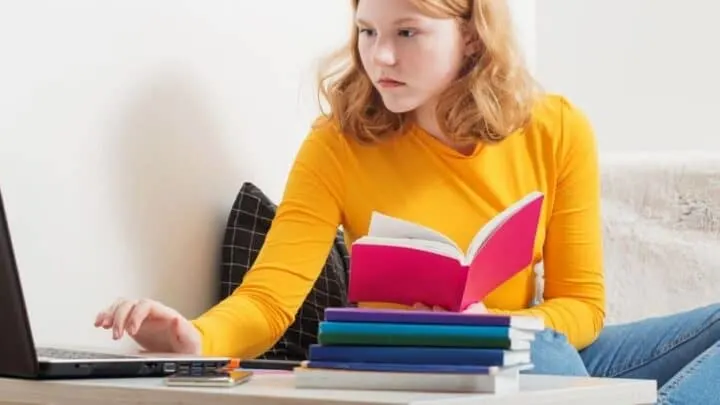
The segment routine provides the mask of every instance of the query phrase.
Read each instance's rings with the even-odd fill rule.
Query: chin
[[[405,100],[387,97],[382,98],[384,106],[390,111],[397,114],[410,112],[418,108],[422,103],[415,100]]]

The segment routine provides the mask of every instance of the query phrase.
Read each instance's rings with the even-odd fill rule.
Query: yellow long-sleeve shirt
[[[535,289],[532,265],[491,293],[483,302],[490,311],[537,315],[543,318],[547,326],[565,334],[578,350],[594,341],[604,324],[605,303],[601,238],[599,174],[594,134],[583,113],[561,96],[548,96],[536,107],[530,124],[496,145],[480,145],[471,156],[460,154],[417,127],[400,136],[372,145],[363,145],[340,133],[331,124],[314,129],[302,144],[288,178],[286,189],[267,239],[254,265],[235,293],[193,321],[202,336],[204,354],[225,355],[247,358],[262,354],[282,336],[318,276],[330,250],[338,226],[342,223],[348,245],[368,231],[371,212],[376,210],[433,228],[449,236],[465,249],[479,228],[505,208],[532,190],[545,192],[546,198],[535,248],[535,263],[543,261],[545,275],[544,302],[528,309]]]

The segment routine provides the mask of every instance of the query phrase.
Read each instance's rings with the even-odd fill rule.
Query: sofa
[[[720,285],[720,155],[677,153],[673,154],[607,154],[601,156],[602,190],[602,204],[608,324],[621,323],[676,312],[711,303],[719,299]]]

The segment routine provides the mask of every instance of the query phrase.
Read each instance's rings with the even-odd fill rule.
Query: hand
[[[97,315],[94,325],[106,329],[112,329],[114,340],[120,339],[125,332],[147,351],[190,354],[199,355],[201,351],[201,337],[199,331],[185,318],[175,310],[155,301],[147,299],[135,300],[119,299],[109,307]]]
[[[486,313],[488,312],[486,307],[485,306],[482,302],[479,302],[471,305],[463,311],[461,312],[466,313]]]
[[[420,303],[415,303],[412,308],[415,310],[433,311],[440,312],[444,312],[447,310],[440,306],[436,306],[430,307],[424,304]]]
[[[487,309],[482,302],[479,302],[471,305],[463,311],[460,312],[464,313],[488,313]],[[442,312],[447,310],[442,307],[438,306],[430,307],[424,304],[420,303],[416,303],[413,307],[413,309],[418,310],[425,310],[438,311]]]

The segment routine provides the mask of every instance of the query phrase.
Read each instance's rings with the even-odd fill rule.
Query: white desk
[[[161,379],[125,379],[58,381],[35,381],[0,379],[0,405],[18,404],[67,405],[138,405],[142,404],[173,405],[209,404],[216,405],[389,405],[407,404],[424,405],[472,405],[569,404],[598,405],[653,404],[656,400],[656,385],[654,381],[580,378],[522,375],[521,393],[504,396],[484,394],[455,394],[294,389],[292,375],[256,375],[251,382],[231,388],[200,388],[166,387]]]

